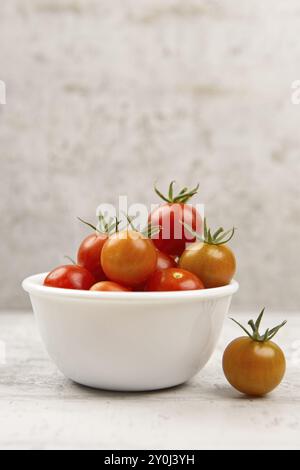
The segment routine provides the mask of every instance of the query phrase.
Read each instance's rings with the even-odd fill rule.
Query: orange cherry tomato
[[[140,233],[134,230],[127,230],[113,234],[106,242],[102,248],[101,259],[102,269],[109,280],[119,283],[127,287],[137,287],[146,282],[149,277],[153,274],[156,269],[157,261],[157,252],[152,241]]]
[[[91,291],[103,291],[101,292],[108,291],[130,291],[131,289],[125,287],[117,283],[110,281],[102,281],[97,283],[90,288]]]
[[[256,322],[250,321],[249,324],[252,328],[252,333],[249,333],[245,328],[241,326],[248,336],[239,337],[230,343],[225,350],[223,357],[223,368],[225,376],[230,384],[237,390],[242,393],[253,396],[261,396],[270,392],[280,384],[284,376],[286,368],[286,363],[284,354],[280,347],[270,340],[286,322],[284,322],[271,330],[267,330],[263,336],[259,334],[259,326],[264,311],[263,310]]]
[[[222,227],[213,234],[207,227],[205,219],[204,228],[204,239],[187,247],[180,258],[179,263],[179,267],[187,270],[197,275],[203,282],[206,288],[220,287],[230,283],[236,271],[236,262],[234,254],[230,248],[225,244],[231,239],[234,234],[234,229],[225,233]]]
[[[219,245],[217,246],[199,242],[188,247],[182,255],[179,261],[179,266],[197,275],[203,282],[206,288],[220,287],[230,283],[236,271],[236,263],[234,255],[230,248],[225,245]]]
[[[285,358],[281,349],[274,343],[270,341],[266,343],[256,342],[246,337],[240,337],[235,340],[226,348],[223,359],[223,367],[225,375],[230,384],[239,391],[246,394],[256,396],[264,395],[270,392],[278,386],[282,380],[285,372]]]

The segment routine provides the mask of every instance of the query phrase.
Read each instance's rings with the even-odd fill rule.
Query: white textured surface
[[[114,201],[118,194],[129,194],[131,201],[152,201],[151,184],[158,178],[162,186],[173,177],[185,184],[201,183],[200,200],[206,202],[209,219],[216,224],[236,225],[238,230],[234,246],[238,255],[241,289],[235,305],[244,309],[267,304],[276,309],[297,309],[300,301],[298,255],[300,250],[299,223],[300,176],[299,139],[300,106],[290,104],[291,83],[300,77],[300,48],[299,43],[300,9],[298,0],[250,0],[30,0],[0,0],[0,79],[7,83],[7,106],[0,106],[0,203],[1,235],[0,302],[3,307],[23,307],[29,303],[19,288],[20,280],[30,274],[44,271],[63,261],[63,254],[72,254],[84,231],[75,220],[76,214],[90,219],[99,201]]]
[[[6,341],[7,365],[0,365],[0,448],[10,449],[14,448],[37,449],[62,448],[146,449],[191,449],[252,448],[299,449],[300,421],[300,354],[300,313],[288,316],[288,325],[278,334],[277,341],[283,348],[287,357],[287,373],[283,383],[275,392],[263,399],[249,399],[237,393],[227,383],[221,370],[221,358],[225,345],[239,334],[239,329],[228,320],[218,349],[205,369],[193,380],[184,386],[160,392],[146,393],[113,393],[97,391],[78,386],[64,379],[45,355],[35,328],[32,315],[23,313],[15,314],[0,314],[0,341]],[[268,325],[282,320],[282,316],[268,313]],[[250,317],[238,314],[240,320],[245,321]]]

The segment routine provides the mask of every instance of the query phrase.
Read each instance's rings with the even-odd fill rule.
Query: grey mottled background
[[[86,232],[75,219],[76,214],[91,219],[99,201],[114,202],[118,194],[128,194],[131,201],[153,202],[151,186],[155,179],[163,186],[173,177],[183,184],[201,183],[200,201],[205,202],[210,221],[215,224],[236,225],[239,231],[233,244],[238,256],[241,290],[235,300],[235,307],[258,309],[262,304],[277,310],[299,309],[300,299],[299,265],[300,261],[299,221],[300,217],[300,106],[291,105],[291,83],[300,77],[300,4],[298,0],[221,0],[0,0],[0,78],[7,84],[7,104],[0,106],[0,200],[1,239],[0,252],[0,304],[2,308],[18,308],[30,306],[20,287],[21,279],[29,274],[44,271],[62,262],[64,253],[73,255],[77,244]]]

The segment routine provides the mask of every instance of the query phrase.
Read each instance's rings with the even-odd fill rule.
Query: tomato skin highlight
[[[100,260],[102,249],[108,237],[104,234],[93,233],[85,238],[82,242],[78,250],[77,259],[78,265],[83,267],[92,273],[96,280],[97,281],[101,281],[106,279],[106,277],[101,266]]]
[[[179,267],[187,270],[197,275],[203,282],[206,288],[220,287],[229,284],[233,278],[236,270],[236,262],[235,257],[231,249],[226,245],[211,245],[203,242],[199,242],[189,246],[184,252],[180,258],[179,263]]]
[[[165,203],[153,210],[149,217],[149,222],[153,226],[160,226],[161,228],[160,232],[152,237],[153,242],[158,250],[170,255],[180,256],[185,249],[186,243],[195,241],[195,238],[187,231],[183,225],[183,222],[196,231],[200,231],[202,226],[202,219],[198,211],[192,205],[180,203]]]
[[[176,261],[170,256],[165,253],[161,252],[162,251],[157,250],[157,264],[156,268],[157,270],[161,270],[171,268],[178,266],[177,265]]]
[[[250,338],[246,337],[240,337],[231,342],[227,347],[223,356],[223,369],[225,376],[230,384],[237,390],[242,393],[252,396],[262,396],[274,390],[281,382],[284,376],[286,368],[286,363],[283,351],[273,341],[262,342],[254,341]]]
[[[199,278],[193,274],[187,271],[181,269],[173,268],[169,268],[164,270],[157,270],[151,277],[148,281],[146,287],[146,291],[173,291],[196,290],[204,288],[203,284]]]
[[[51,287],[67,289],[84,290],[89,290],[92,285],[95,284],[95,279],[91,273],[86,269],[80,266],[74,265],[64,265],[56,268],[48,274],[44,281],[44,286]]]
[[[113,234],[104,244],[101,255],[101,262],[103,270],[108,279],[121,284],[127,287],[137,287],[146,282],[156,269],[157,261],[157,252],[151,240],[145,237],[140,233],[133,230],[126,230]]]
[[[108,291],[112,292],[123,291],[131,291],[131,289],[125,287],[117,283],[110,281],[102,281],[93,285],[90,289],[92,291],[99,291],[103,292]]]

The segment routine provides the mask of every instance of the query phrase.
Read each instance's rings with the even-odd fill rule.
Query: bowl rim
[[[230,284],[220,287],[200,290],[178,291],[156,292],[101,292],[70,289],[57,288],[45,286],[42,284],[48,273],[41,273],[27,277],[22,283],[23,288],[27,293],[44,297],[73,299],[98,300],[102,299],[109,300],[129,301],[158,300],[172,300],[177,301],[187,299],[213,299],[232,295],[238,291],[239,285],[237,281],[232,280]]]

